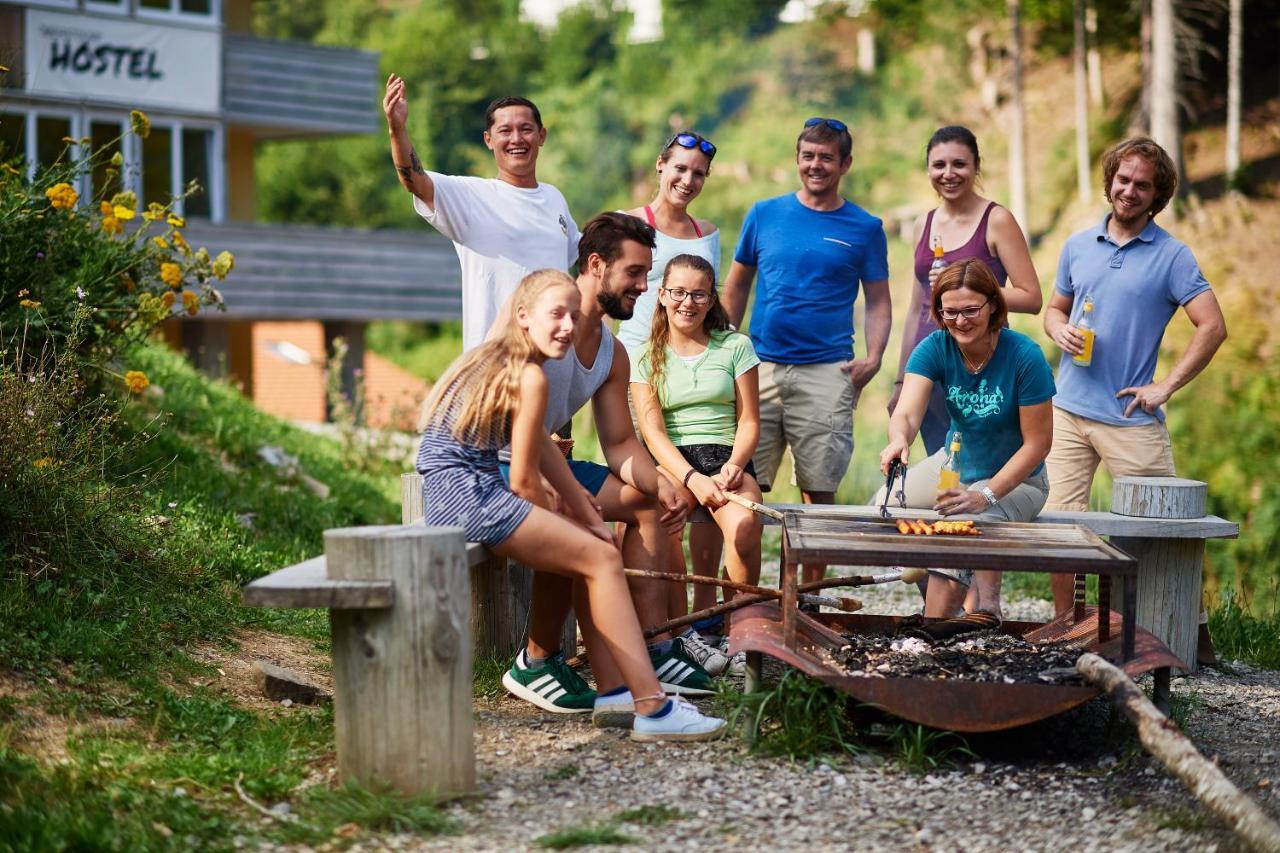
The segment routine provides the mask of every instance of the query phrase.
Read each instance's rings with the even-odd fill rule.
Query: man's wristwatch
[[[979,491],[985,498],[992,507],[999,503],[999,499],[989,486],[984,486],[979,489]]]

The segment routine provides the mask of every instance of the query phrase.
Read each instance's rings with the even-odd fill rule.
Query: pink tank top
[[[934,210],[927,214],[926,223],[914,252],[914,269],[917,285],[922,288],[921,310],[916,322],[914,342],[918,342],[938,328],[931,315],[932,296],[928,273],[933,261],[933,256],[930,239]],[[949,264],[956,261],[972,258],[980,260],[988,266],[1002,287],[1007,285],[1007,272],[999,258],[991,254],[987,242],[988,221],[992,210],[997,206],[995,202],[990,202],[971,238],[962,246],[950,251],[944,251],[943,260]]]

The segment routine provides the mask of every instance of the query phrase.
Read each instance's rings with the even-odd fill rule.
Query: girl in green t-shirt
[[[649,343],[632,355],[631,391],[644,441],[668,477],[685,485],[686,499],[706,506],[725,537],[727,574],[734,581],[756,584],[760,576],[761,524],[753,512],[724,498],[725,492],[734,492],[758,502],[763,500],[751,462],[759,437],[758,359],[748,337],[731,330],[726,312],[716,296],[714,268],[703,258],[684,253],[669,260],[659,292],[659,309],[654,312]]]

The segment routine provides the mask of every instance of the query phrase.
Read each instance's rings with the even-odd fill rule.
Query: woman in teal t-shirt
[[[1048,483],[1043,464],[1052,443],[1052,398],[1056,392],[1051,370],[1038,345],[1028,337],[1003,326],[1008,313],[1002,290],[989,268],[980,260],[968,259],[951,264],[940,275],[933,289],[932,314],[942,328],[928,335],[913,351],[905,368],[903,392],[889,424],[889,442],[881,454],[882,472],[895,458],[907,463],[910,445],[917,435],[935,383],[941,384],[950,418],[950,432],[963,435],[960,459],[960,487],[937,492],[937,471],[947,448],[913,469],[915,493],[932,486],[934,510],[945,516],[964,515],[999,521],[1032,521],[1039,513],[1047,499]],[[926,594],[925,616],[951,617],[963,604],[964,616],[926,627],[925,631],[934,639],[1000,624],[1000,571],[932,570]]]
[[[725,564],[731,580],[754,584],[759,580],[761,524],[753,512],[726,500],[724,493],[731,490],[755,501],[763,500],[751,462],[759,437],[758,359],[748,337],[730,330],[728,318],[715,292],[715,270],[700,256],[686,254],[673,257],[667,264],[647,346],[632,353],[631,392],[644,441],[668,477],[685,485],[691,499],[707,507],[725,537]]]

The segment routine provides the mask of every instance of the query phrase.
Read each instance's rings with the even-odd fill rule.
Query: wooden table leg
[[[783,641],[785,648],[794,651],[797,623],[797,611],[798,601],[797,584],[798,565],[787,558],[785,554],[782,562],[781,585],[782,594],[781,609]]]
[[[1128,661],[1134,658],[1137,620],[1137,580],[1136,575],[1124,578],[1123,589],[1122,614],[1123,619],[1122,630],[1122,661]],[[1168,670],[1166,667],[1165,672],[1166,686],[1167,688]],[[1157,685],[1159,679],[1157,675]]]
[[[1086,575],[1077,572],[1074,577],[1073,614],[1073,622],[1078,623],[1084,619],[1085,615],[1086,591]]]
[[[762,686],[762,666],[763,656],[761,652],[750,651],[745,654],[745,668],[744,693],[748,694],[758,692]]]
[[[1170,716],[1171,667],[1159,667],[1153,671],[1154,680],[1153,691],[1153,703],[1161,713]]]
[[[1107,642],[1110,638],[1111,586],[1111,579],[1109,575],[1100,574],[1098,581],[1098,639],[1100,644]]]

